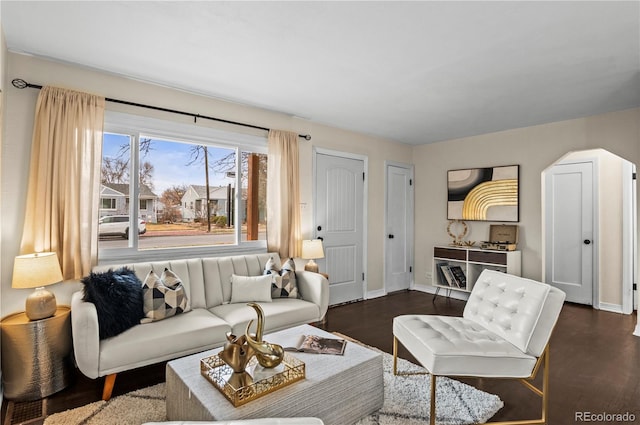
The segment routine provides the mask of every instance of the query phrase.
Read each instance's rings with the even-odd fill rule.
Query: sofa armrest
[[[73,343],[75,358],[78,367],[83,374],[90,378],[94,379],[99,377],[99,350],[100,346],[99,335],[99,327],[97,313],[96,309],[93,303],[82,301],[83,294],[81,290],[72,294],[71,307],[71,316]]]
[[[318,305],[320,313],[319,320],[322,320],[327,312],[329,300],[329,282],[325,277],[317,273],[306,271],[296,271],[295,273],[300,294],[304,300],[312,302],[317,305]]]

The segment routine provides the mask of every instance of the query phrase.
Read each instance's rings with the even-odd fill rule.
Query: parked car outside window
[[[129,215],[113,215],[111,216],[105,216],[99,219],[98,233],[99,237],[110,236],[120,236],[126,239],[129,237]],[[146,233],[146,222],[139,218],[138,227],[138,233],[142,234]]]

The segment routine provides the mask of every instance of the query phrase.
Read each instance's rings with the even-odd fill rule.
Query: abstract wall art
[[[452,220],[465,220],[519,222],[519,165],[452,170],[447,171],[447,191],[448,195],[447,210],[447,219]]]

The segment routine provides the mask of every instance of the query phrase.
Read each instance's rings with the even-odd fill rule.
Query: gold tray
[[[244,374],[236,374],[217,354],[212,356],[201,359],[200,364],[201,374],[210,382],[236,407],[240,406],[283,387],[305,378],[305,363],[285,352],[283,362],[278,366],[272,369],[262,368],[255,357],[251,359]]]

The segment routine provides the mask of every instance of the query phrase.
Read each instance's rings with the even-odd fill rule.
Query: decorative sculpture
[[[247,365],[251,359],[255,354],[253,348],[246,343],[246,336],[242,335],[238,337],[229,332],[225,335],[228,341],[224,346],[223,350],[219,353],[219,357],[237,374],[244,373]]]
[[[447,228],[447,233],[453,240],[451,244],[453,246],[461,246],[465,245],[463,238],[467,234],[468,230],[467,224],[462,220],[454,219],[449,221]],[[452,232],[452,226],[458,225],[463,228],[457,233]],[[473,245],[467,245],[472,246]]]
[[[245,333],[245,337],[248,345],[252,348],[259,364],[263,367],[268,368],[273,368],[279,365],[282,361],[284,357],[284,350],[282,346],[276,344],[272,344],[262,340],[264,325],[264,313],[261,307],[256,303],[248,303],[247,305],[253,308],[257,314],[257,321],[256,332],[254,336],[251,335],[249,331],[253,321],[252,319],[248,324]]]

